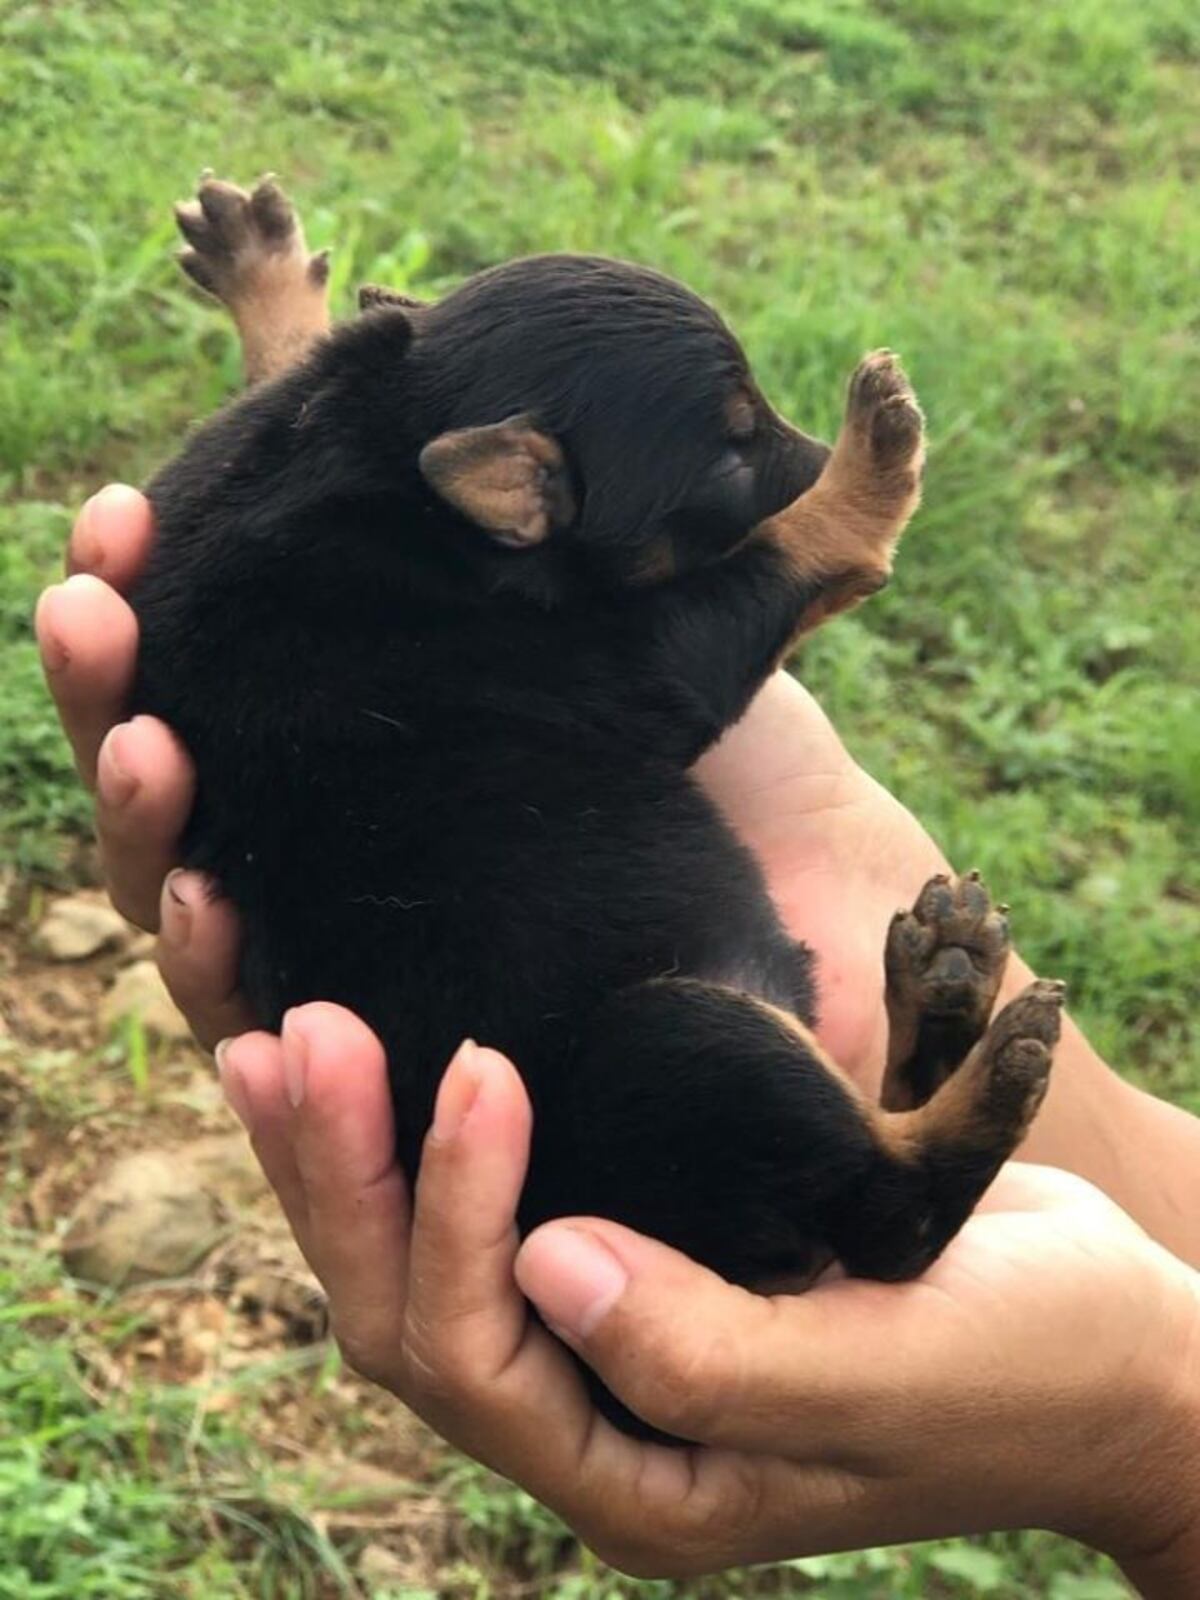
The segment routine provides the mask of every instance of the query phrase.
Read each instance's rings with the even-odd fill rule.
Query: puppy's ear
[[[442,499],[504,546],[523,548],[543,542],[553,531],[569,526],[577,513],[563,453],[556,441],[537,430],[529,414],[518,414],[491,425],[448,432],[431,441],[420,453],[419,466],[424,478]]]
[[[416,298],[376,285],[368,285],[361,286],[358,292],[358,308],[361,313],[383,306],[392,306],[407,309],[422,309],[427,303]]]

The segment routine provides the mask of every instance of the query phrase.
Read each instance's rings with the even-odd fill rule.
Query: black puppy
[[[255,388],[201,429],[150,486],[160,536],[134,600],[142,631],[136,708],[164,716],[188,743],[200,776],[184,857],[212,875],[242,913],[244,989],[264,1025],[313,997],[339,1001],[365,1017],[387,1047],[403,1165],[415,1174],[440,1072],[464,1034],[505,1050],[520,1067],[535,1106],[535,1145],[520,1223],[581,1211],[613,1217],[665,1240],[744,1285],[803,1279],[835,1256],[850,1273],[893,1279],[921,1272],[949,1241],[1023,1133],[1043,1093],[1062,1000],[1059,985],[1037,984],[987,1027],[1008,947],[1006,925],[977,879],[935,881],[892,927],[886,954],[893,1039],[883,1110],[865,1101],[814,1042],[813,956],[784,931],[757,866],[688,775],[690,764],[736,719],[799,634],[885,582],[895,540],[917,503],[924,431],[909,385],[889,352],[868,356],[851,380],[845,425],[833,452],[785,423],[759,393],[740,347],[714,312],[678,284],[645,269],[594,258],[543,256],[484,272],[434,306],[368,291],[365,314],[325,339],[324,264],[308,258],[290,207],[271,183],[251,194],[209,180],[178,217],[193,247],[184,266],[235,310]]]

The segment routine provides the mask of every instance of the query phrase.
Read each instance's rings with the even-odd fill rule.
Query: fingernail
[[[97,761],[97,786],[101,800],[112,809],[118,809],[129,803],[139,786],[139,779],[129,770],[128,745],[129,723],[121,723],[109,730],[99,750]]]
[[[481,1084],[481,1069],[478,1047],[473,1040],[465,1039],[459,1047],[444,1074],[438,1091],[430,1134],[434,1141],[441,1143],[449,1142],[456,1136],[477,1098]]]
[[[252,1116],[250,1102],[243,1075],[240,1071],[228,1058],[228,1051],[234,1041],[229,1037],[217,1043],[214,1052],[223,1093],[227,1103],[247,1131],[251,1131]]]
[[[531,1300],[550,1327],[570,1338],[586,1338],[622,1295],[628,1283],[628,1273],[616,1256],[594,1235],[566,1224],[550,1224],[534,1232],[524,1243],[516,1263],[516,1279],[523,1293]]]
[[[160,939],[170,948],[177,951],[184,949],[190,940],[193,923],[193,909],[183,890],[190,875],[183,869],[177,868],[168,874],[164,882],[164,891],[161,897],[160,918]]]
[[[60,591],[63,585],[52,585],[41,594],[35,609],[35,624],[43,667],[48,674],[57,673],[67,666],[70,660],[70,655],[54,628],[51,618],[55,604],[55,597]]]
[[[289,1010],[283,1017],[281,1028],[285,1092],[293,1109],[299,1108],[304,1101],[309,1057],[308,1040],[296,1022],[294,1010]]]

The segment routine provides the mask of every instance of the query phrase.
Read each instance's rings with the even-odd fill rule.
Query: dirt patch
[[[210,1059],[191,1044],[144,1033],[134,1041],[123,1023],[104,1023],[105,998],[147,951],[146,937],[128,928],[84,958],[52,959],[40,934],[54,905],[29,892],[0,927],[0,1145],[15,1183],[9,1183],[0,1220],[32,1231],[46,1251],[61,1253],[80,1220],[109,1223],[115,1207],[135,1205],[138,1174],[150,1174],[161,1206],[164,1169],[180,1173],[180,1183],[197,1182],[214,1198],[212,1235],[186,1273],[119,1289],[123,1331],[119,1338],[82,1339],[77,1353],[98,1400],[146,1384],[187,1385],[200,1393],[203,1412],[237,1411],[238,1422],[278,1464],[295,1506],[352,1554],[369,1546],[380,1583],[389,1560],[409,1583],[452,1594],[439,1578],[444,1560],[462,1559],[463,1546],[455,1512],[437,1495],[434,1484],[446,1474],[445,1446],[392,1399],[341,1368],[329,1338],[324,1295],[303,1261],[242,1134],[222,1100]],[[55,1318],[29,1325],[33,1336],[54,1336]]]

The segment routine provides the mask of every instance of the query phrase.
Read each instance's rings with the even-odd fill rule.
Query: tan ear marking
[[[566,527],[574,519],[575,507],[560,446],[537,429],[528,415],[519,414],[492,425],[451,431],[429,442],[420,453],[419,464],[423,476],[440,497],[499,542],[518,549],[543,542],[554,529]]]

